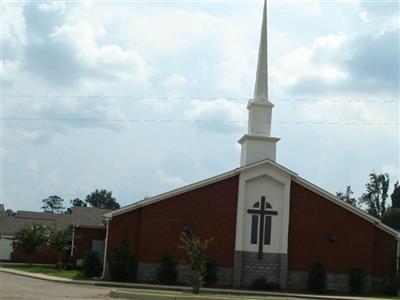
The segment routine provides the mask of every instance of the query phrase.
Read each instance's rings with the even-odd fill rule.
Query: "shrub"
[[[65,263],[64,268],[64,270],[74,270],[78,268],[72,263],[68,262],[69,263]]]
[[[95,277],[99,276],[101,271],[102,271],[102,268],[99,256],[97,252],[93,251],[87,251],[83,257],[82,264],[82,269],[85,276],[90,277]]]
[[[390,269],[388,271],[388,275],[386,280],[383,285],[383,292],[385,295],[396,296],[397,296],[400,290],[400,275],[397,271],[397,269],[396,265],[398,261],[400,258],[394,259],[396,258],[393,258],[390,265]]]
[[[253,283],[253,288],[257,290],[274,290],[279,289],[279,284],[273,282],[269,282],[266,278],[257,278]]]
[[[136,281],[137,277],[137,262],[135,258],[129,254],[129,249],[127,237],[126,232],[125,234],[120,248],[115,251],[115,256],[108,259],[109,263],[111,280],[118,281]]]
[[[326,279],[327,281],[326,272],[324,266],[319,262],[314,263],[309,269],[308,273],[307,286],[307,290],[311,292],[320,293],[325,292],[326,290]]]
[[[265,290],[265,289],[267,285],[267,279],[265,278],[257,278],[253,283],[253,288],[257,290]]]
[[[175,262],[174,261],[171,253],[167,251],[163,255],[161,259],[161,263],[159,268],[158,271],[158,278],[160,283],[165,284],[172,284],[176,283],[177,279],[177,274],[178,274]]]
[[[71,228],[64,229],[58,228],[54,226],[54,227],[50,228],[49,230],[49,234],[47,242],[49,246],[53,248],[57,253],[57,257],[56,268],[57,270],[61,270],[64,268],[64,264],[66,253],[67,248],[68,250],[68,243],[70,242],[71,234]]]
[[[366,271],[360,268],[354,268],[350,271],[349,276],[349,288],[351,293],[362,293],[364,290],[365,286],[365,282],[367,274]]]
[[[206,272],[204,278],[205,286],[210,286],[216,283],[218,280],[219,279],[217,275],[218,271],[218,267],[216,262],[214,259],[210,258],[208,258],[206,264]]]
[[[29,256],[29,265],[31,265],[33,258],[41,249],[45,245],[46,239],[46,229],[44,226],[36,224],[33,224],[25,226],[19,231],[15,234],[13,242],[13,250],[20,249]]]

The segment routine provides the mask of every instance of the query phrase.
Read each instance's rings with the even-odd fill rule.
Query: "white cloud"
[[[369,16],[367,11],[363,11],[359,13],[359,16],[362,21],[366,23],[369,23],[371,20]]]
[[[163,170],[159,169],[156,171],[158,178],[163,185],[166,185],[167,190],[168,189],[172,189],[177,188],[183,186],[187,184],[183,179],[178,176],[168,176]]]
[[[381,166],[381,170],[379,170],[383,173],[388,173],[392,183],[393,183],[400,180],[400,167],[393,164],[385,164]]]
[[[65,12],[66,6],[65,2],[63,1],[49,1],[51,2],[39,3],[38,5],[38,9],[43,12],[50,12],[59,11],[63,13]]]
[[[335,34],[331,34],[317,38],[314,42],[311,47],[301,47],[290,53],[282,56],[281,62],[278,68],[272,69],[271,75],[274,86],[278,86],[282,89],[294,86],[302,79],[307,78],[317,78],[322,81],[327,82],[334,82],[344,80],[348,78],[348,74],[335,60],[337,52],[341,52],[341,49],[348,40],[348,36],[343,33],[339,33]]]
[[[39,166],[37,162],[38,161],[32,160],[28,160],[26,164],[27,166],[28,171],[33,175],[37,175],[39,171]]]
[[[240,105],[231,101],[224,99],[219,99],[212,101],[196,100],[192,100],[189,108],[184,113],[184,118],[191,121],[197,122],[200,124],[203,122],[207,124],[211,123],[215,123],[214,127],[215,126],[219,126],[217,128],[232,128],[244,127],[245,123],[247,119],[246,111],[244,105]]]
[[[177,87],[181,87],[186,85],[190,82],[182,75],[178,74],[171,74],[163,81],[163,85],[167,87],[171,87],[172,88]]]

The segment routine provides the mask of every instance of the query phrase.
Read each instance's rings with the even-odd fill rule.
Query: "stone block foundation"
[[[266,278],[268,282],[272,282],[279,285],[284,290],[287,286],[287,254],[273,253],[263,253],[263,258],[260,260],[257,252],[236,251],[235,254],[234,268],[233,272],[234,276],[233,283],[234,287],[251,287],[256,279],[262,278]]]
[[[158,278],[158,269],[160,265],[156,263],[147,263],[139,262],[138,265],[137,277],[139,282],[157,282]],[[217,275],[218,277],[218,281],[215,285],[222,286],[232,286],[232,268],[228,268],[218,267],[218,271]],[[190,284],[191,282],[190,272],[187,267],[178,264],[177,268],[178,272],[177,283],[184,284]]]
[[[327,273],[327,291],[344,292],[349,292],[349,275],[342,273]],[[295,271],[288,271],[288,288],[296,290],[304,290],[306,289],[308,274],[307,272]],[[374,287],[379,286],[383,279],[379,277],[368,275],[366,279],[365,286],[366,292],[372,291]]]

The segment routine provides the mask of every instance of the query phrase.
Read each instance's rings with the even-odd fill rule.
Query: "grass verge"
[[[188,298],[192,299],[207,300],[278,300],[287,299],[287,297],[282,298],[276,297],[262,296],[236,295],[222,294],[218,294],[206,293],[206,292],[195,295],[193,293],[185,291],[168,291],[156,290],[134,289],[130,289],[123,288],[115,290],[118,291],[135,295],[140,295],[151,296],[155,299],[160,298],[164,299],[166,298],[177,299],[182,298],[186,299]]]
[[[56,270],[55,267],[51,266],[40,266],[34,265],[30,266],[26,265],[3,265],[0,267],[7,268],[22,271],[47,275],[53,276],[70,279],[81,280],[91,280],[91,278],[86,277],[81,271],[75,270]]]

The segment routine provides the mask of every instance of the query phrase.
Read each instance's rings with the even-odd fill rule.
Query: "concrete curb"
[[[8,268],[4,268],[0,267],[0,272],[8,273],[23,276],[60,283],[69,284],[73,284],[95,286],[104,287],[125,288],[148,289],[166,291],[192,291],[192,287],[182,286],[171,286],[150,284],[114,282],[98,280],[78,280],[63,278],[41,274],[21,271]],[[251,296],[262,296],[296,298],[309,299],[332,300],[386,300],[389,298],[354,297],[348,296],[313,295],[309,294],[288,293],[268,292],[249,290],[221,289],[219,288],[203,288],[201,291],[218,295]],[[112,293],[116,296],[123,293],[126,299],[128,294],[133,295],[129,299],[141,299],[146,300],[155,298],[138,298],[133,292],[113,290]],[[187,298],[177,297],[176,299],[182,300],[193,299],[206,299],[201,297],[185,297]],[[164,298],[156,298],[159,299],[166,299],[171,300],[176,298],[164,296]],[[122,298],[121,296],[113,298]],[[145,293],[141,294],[140,295],[145,295]],[[131,298],[135,296],[137,298]]]
[[[217,300],[219,299],[208,297],[200,297],[181,295],[183,296],[165,295],[160,295],[141,293],[140,292],[136,293],[127,292],[115,290],[112,290],[109,294],[111,298],[132,299],[139,300]]]

